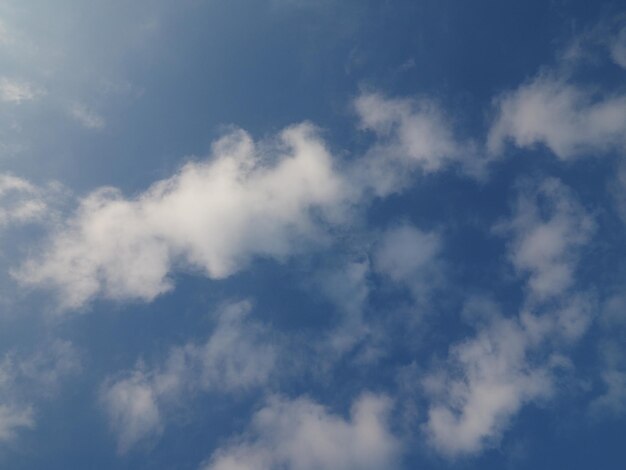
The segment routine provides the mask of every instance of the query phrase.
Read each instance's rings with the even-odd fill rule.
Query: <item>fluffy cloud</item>
[[[192,397],[197,392],[212,392],[234,393],[264,386],[274,370],[277,346],[272,344],[270,333],[261,325],[247,319],[251,307],[246,301],[226,306],[220,313],[216,328],[204,344],[189,343],[171,350],[164,365],[149,369],[140,363],[136,369],[121,377],[107,380],[101,390],[101,400],[109,418],[109,424],[117,436],[119,451],[123,453],[140,442],[157,438],[164,428],[168,411],[181,404],[182,400]]]
[[[409,175],[417,170],[427,173],[439,171],[455,163],[460,164],[478,173],[481,164],[476,158],[472,143],[460,142],[455,135],[452,123],[439,106],[429,100],[398,99],[388,98],[378,93],[364,93],[355,100],[355,107],[360,120],[360,128],[371,131],[376,135],[376,141],[356,167],[354,178],[361,180],[363,185],[372,189],[375,194],[382,196],[395,192],[407,185]]]
[[[569,159],[582,156],[592,156],[613,151],[623,152],[626,148],[626,96],[617,94],[600,96],[593,90],[568,83],[564,77],[541,75],[511,92],[506,93],[497,100],[498,115],[490,130],[488,138],[488,148],[493,154],[502,152],[506,142],[510,140],[521,149],[543,144],[561,159]]]
[[[458,159],[460,146],[454,139],[450,127],[434,105],[406,100],[388,100],[378,95],[362,95],[356,102],[364,128],[373,130],[378,138],[366,155],[339,167],[310,123],[288,127],[274,140],[255,143],[245,131],[236,130],[215,143],[210,158],[187,164],[171,177],[156,183],[136,197],[126,198],[115,188],[101,188],[82,199],[76,212],[57,231],[39,256],[29,260],[13,275],[24,284],[47,286],[59,291],[63,308],[79,308],[95,296],[122,299],[150,300],[172,288],[170,273],[175,269],[197,270],[214,279],[229,277],[258,257],[282,259],[327,239],[329,225],[345,222],[346,210],[358,203],[367,203],[371,189],[380,196],[399,191],[412,170],[435,171]],[[433,244],[426,234],[423,242]]]
[[[294,470],[377,470],[397,468],[400,444],[389,430],[386,423],[392,402],[386,397],[366,394],[354,402],[349,420],[333,414],[322,406],[304,398],[290,400],[276,397],[269,400],[268,404],[254,415],[251,425],[246,433],[227,447],[217,450],[204,468],[208,470],[269,470],[279,468]]]
[[[518,316],[506,317],[501,314],[497,305],[484,299],[471,299],[463,315],[477,327],[476,335],[453,345],[444,364],[423,379],[423,387],[431,401],[426,422],[423,427],[430,444],[442,454],[452,458],[479,452],[498,443],[514,416],[528,403],[545,401],[556,393],[556,377],[561,369],[571,367],[571,363],[559,350],[574,343],[587,331],[592,318],[595,305],[587,296],[575,295],[561,304],[539,313],[524,310]]]
[[[610,57],[617,64],[623,67],[626,38],[626,28],[619,29],[620,20],[616,17],[614,21],[601,22],[573,38],[563,54],[559,55],[553,68],[544,70],[518,88],[500,95],[495,101],[497,114],[489,132],[487,146],[490,152],[495,154],[502,153],[508,141],[520,148],[530,148],[544,145],[558,157],[565,160],[588,156],[596,156],[615,152],[623,154],[626,150],[626,96],[621,89],[611,92],[596,84],[584,86],[584,78],[578,81],[577,74],[582,66],[597,66],[599,57],[603,62]]]
[[[355,102],[355,106],[361,122],[361,127],[374,132],[384,139],[372,151],[387,154],[392,153],[394,157],[410,162],[428,172],[435,171],[445,165],[446,161],[455,157],[459,152],[459,148],[452,131],[451,126],[441,109],[433,103],[428,101],[415,101],[408,99],[396,99],[388,98],[376,93],[368,93],[359,96]]]
[[[55,235],[40,258],[31,259],[15,276],[25,284],[48,285],[60,290],[63,307],[79,307],[96,294],[116,299],[137,299],[150,300],[173,287],[168,274],[176,265],[202,271],[211,278],[224,278],[236,272],[256,257],[285,258],[309,243],[323,241],[323,232],[318,222],[337,216],[338,207],[346,200],[345,185],[333,166],[331,156],[310,125],[305,124],[288,128],[280,134],[277,143],[255,144],[244,131],[235,131],[214,144],[212,157],[204,161],[188,163],[174,176],[156,183],[135,198],[128,199],[112,188],[101,188],[83,199],[75,215]]]
[[[427,422],[424,427],[429,440],[436,449],[447,456],[455,457],[459,455],[475,453],[496,441],[513,416],[525,403],[550,396],[553,391],[549,369],[535,365],[529,359],[529,351],[536,340],[532,332],[520,321],[498,317],[476,336],[451,348],[447,369],[428,376],[424,381],[424,387],[434,402],[429,408]]]
[[[573,284],[576,265],[582,248],[589,242],[595,226],[593,219],[589,216],[567,187],[555,179],[547,179],[537,183],[533,183],[523,186],[520,192],[512,219],[497,226],[496,230],[512,237],[508,247],[509,257],[519,274],[528,275],[528,287],[531,294],[535,299],[544,300],[561,294]]]

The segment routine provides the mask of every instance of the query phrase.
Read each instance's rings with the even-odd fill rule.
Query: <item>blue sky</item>
[[[624,468],[626,429],[626,163],[626,3],[618,1],[420,1],[253,0],[5,1],[0,6],[0,465],[7,468],[118,468],[230,470]]]

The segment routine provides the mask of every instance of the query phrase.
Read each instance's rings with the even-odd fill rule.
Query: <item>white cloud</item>
[[[527,148],[542,144],[546,146],[561,159],[602,154],[612,151],[624,152],[626,148],[626,96],[617,94],[598,97],[595,91],[567,83],[565,78],[548,75],[539,76],[515,90],[504,94],[497,101],[498,115],[490,130],[488,138],[488,148],[493,153],[501,153],[507,141],[511,140],[518,147]]]
[[[624,154],[626,150],[626,96],[620,87],[610,92],[605,84],[595,83],[587,84],[590,68],[595,68],[611,60],[621,67],[626,67],[626,33],[622,14],[594,24],[572,38],[565,49],[559,54],[553,67],[543,69],[534,77],[515,89],[502,94],[495,100],[497,114],[489,132],[487,146],[491,153],[501,154],[509,141],[521,148],[531,148],[543,145],[563,160],[607,154],[613,152]]]
[[[534,364],[530,357],[532,351],[546,336],[548,330],[539,318],[526,314],[519,320],[496,317],[473,338],[464,341],[452,347],[445,368],[426,377],[423,384],[427,393],[432,399],[424,429],[431,444],[444,455],[453,457],[480,452],[486,447],[496,444],[512,418],[526,403],[550,397],[553,391],[552,376],[549,368],[541,364]]]
[[[149,369],[141,363],[132,371],[121,378],[107,380],[101,389],[101,401],[108,415],[110,426],[117,436],[119,451],[123,453],[138,443],[156,439],[164,429],[169,411],[200,392],[236,393],[264,386],[274,371],[277,345],[263,326],[247,318],[251,307],[246,301],[227,306],[220,312],[216,328],[204,344],[189,343],[171,350],[164,365]]]
[[[269,470],[280,468],[295,470],[379,470],[397,468],[400,449],[400,444],[386,426],[391,403],[387,397],[365,394],[354,402],[349,420],[333,414],[323,407],[305,398],[290,400],[273,397],[267,405],[255,414],[246,433],[227,447],[217,450],[204,468],[208,470]]]
[[[387,276],[392,280],[408,287],[417,301],[426,301],[431,291],[441,284],[443,273],[442,262],[440,258],[442,247],[441,237],[436,232],[424,232],[409,224],[403,224],[386,231],[383,235],[373,254],[373,263],[376,271]]]
[[[513,317],[503,316],[498,305],[488,297],[470,297],[462,312],[463,318],[478,330],[475,336],[457,343],[450,348],[447,360],[424,379],[422,385],[431,400],[427,420],[423,427],[431,445],[441,453],[451,458],[478,453],[485,449],[496,445],[514,417],[526,404],[547,400],[557,392],[555,377],[559,369],[572,367],[571,361],[558,351],[574,344],[586,333],[593,319],[596,306],[591,295],[569,291],[561,282],[554,284],[552,278],[546,285],[533,283],[531,278],[530,302],[525,302],[529,307]],[[537,224],[536,214],[524,201],[519,206],[516,222],[526,229],[522,238],[529,238],[542,223]],[[572,210],[571,199],[566,202],[559,197],[569,194],[552,179],[540,185],[544,197],[550,198],[557,194],[557,213],[565,207]],[[553,263],[553,244],[549,242],[549,249],[539,249]],[[567,269],[574,271],[574,260],[568,260]],[[536,300],[550,300],[543,304]]]
[[[19,104],[24,101],[30,101],[41,95],[41,91],[29,83],[24,81],[20,81],[15,79],[10,79],[6,77],[0,77],[0,101],[8,103],[14,103]]]
[[[32,258],[12,274],[24,284],[50,287],[57,291],[63,308],[79,308],[96,296],[118,299],[139,299],[148,301],[173,288],[170,273],[177,269],[200,271],[214,279],[225,278],[237,272],[259,257],[281,260],[329,239],[328,226],[345,222],[350,208],[368,203],[372,191],[380,197],[401,190],[414,170],[435,171],[460,160],[461,146],[454,138],[451,127],[441,111],[432,103],[387,98],[369,93],[355,100],[362,127],[374,131],[375,142],[365,155],[339,167],[312,125],[305,123],[286,128],[274,139],[255,143],[246,132],[237,129],[216,142],[208,159],[187,164],[171,177],[157,182],[136,197],[128,198],[115,188],[100,188],[82,199],[76,212],[61,225],[38,256]]]
[[[512,219],[497,226],[496,230],[513,236],[508,246],[509,257],[518,273],[528,275],[528,288],[533,297],[538,300],[544,300],[561,294],[573,285],[575,271],[581,248],[589,242],[595,227],[594,221],[574,197],[569,189],[555,179],[547,179],[538,183],[523,186],[518,199]]]
[[[472,297],[463,312],[464,318],[479,327],[477,335],[453,346],[443,368],[432,373],[422,382],[431,401],[424,429],[430,442],[442,454],[451,457],[477,453],[497,443],[514,416],[527,404],[547,399],[555,393],[555,369],[572,366],[570,362],[558,353],[559,348],[573,344],[587,331],[594,316],[595,304],[592,297],[584,293],[572,291],[581,248],[589,241],[594,229],[593,220],[565,186],[554,178],[520,185],[520,193],[512,218],[496,227],[497,232],[512,235],[508,247],[509,257],[518,273],[528,275],[526,304],[529,309],[512,318],[503,317],[492,300]]]
[[[202,271],[211,278],[224,278],[238,271],[256,257],[283,259],[313,242],[321,242],[325,236],[318,221],[333,218],[346,199],[344,183],[333,167],[331,156],[310,125],[303,124],[283,130],[276,144],[255,144],[244,131],[235,131],[214,144],[212,159],[187,164],[174,176],[156,183],[143,193],[132,199],[125,198],[114,188],[101,188],[83,199],[75,215],[55,235],[41,256],[30,260],[14,275],[25,284],[47,285],[58,289],[64,307],[79,307],[95,295],[119,299],[137,299],[150,300],[173,287],[168,274],[176,265]]]
[[[450,124],[439,107],[430,101],[416,101],[409,99],[391,99],[376,93],[367,93],[358,97],[355,104],[363,129],[370,130],[380,136],[390,140],[381,143],[383,154],[393,152],[394,157],[411,162],[428,172],[435,171],[444,166],[447,160],[455,157],[459,150],[451,128]],[[381,147],[376,147],[374,151],[380,151]]]
[[[455,135],[450,120],[437,104],[427,100],[399,99],[387,98],[378,93],[365,93],[356,98],[355,105],[362,129],[374,132],[377,139],[364,158],[357,164],[354,175],[365,187],[369,187],[378,195],[383,196],[401,190],[408,183],[410,174],[417,170],[428,173],[439,171],[455,163],[463,165],[466,169],[475,172],[480,172],[480,163],[477,159],[472,143],[459,141]]]

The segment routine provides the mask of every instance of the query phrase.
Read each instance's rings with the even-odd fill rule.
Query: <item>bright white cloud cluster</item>
[[[175,265],[203,271],[210,278],[224,278],[236,272],[257,256],[281,259],[303,248],[308,243],[322,241],[323,234],[318,221],[334,217],[345,200],[344,184],[334,168],[331,156],[310,125],[304,124],[283,130],[276,144],[256,145],[244,131],[236,131],[218,141],[209,160],[186,164],[176,175],[157,183],[135,198],[126,200],[116,189],[103,188],[85,198],[73,218],[57,232],[41,257],[30,260],[15,276],[25,284],[48,285],[59,289],[64,307],[79,307],[96,294],[117,299],[132,298],[150,300],[173,287],[168,275]]]
[[[266,406],[256,413],[247,432],[238,439],[234,439],[232,444],[216,451],[204,468],[206,470],[271,470],[279,468],[294,470],[377,470],[397,468],[401,447],[399,441],[390,431],[387,424],[391,401],[383,396],[365,394],[354,402],[349,420],[331,413],[324,407],[304,398],[293,400],[277,397],[271,398]]]
[[[528,289],[535,299],[544,300],[561,294],[571,287],[574,280],[575,269],[580,255],[580,250],[589,242],[595,228],[595,223],[576,199],[568,188],[555,179],[547,179],[537,184],[532,184],[522,189],[515,208],[515,212],[511,220],[498,226],[497,230],[510,234],[512,239],[509,245],[509,256],[518,273],[528,275]]]
[[[177,268],[200,270],[212,278],[224,278],[240,270],[256,257],[283,259],[325,238],[326,226],[339,222],[349,206],[366,201],[370,188],[380,195],[400,190],[401,182],[414,167],[433,172],[458,158],[459,147],[441,113],[431,104],[417,104],[407,100],[388,100],[378,95],[363,95],[356,102],[365,129],[373,129],[379,138],[365,156],[340,167],[310,124],[302,124],[285,129],[275,141],[256,143],[243,131],[235,131],[216,142],[210,159],[187,164],[174,176],[156,183],[140,195],[129,199],[113,188],[102,188],[84,198],[75,214],[54,235],[40,256],[30,260],[14,275],[25,284],[50,286],[60,291],[63,307],[78,308],[95,296],[122,299],[150,300],[173,287],[168,273]],[[426,251],[434,242],[425,235]]]
[[[189,343],[171,350],[165,365],[148,370],[142,363],[127,376],[107,381],[101,391],[101,400],[108,415],[111,427],[116,434],[120,452],[125,452],[137,443],[158,437],[165,425],[167,412],[198,392],[213,392],[233,393],[264,386],[274,370],[277,352],[271,336],[264,327],[248,318],[250,306],[246,301],[227,306],[220,312],[216,328],[204,344]]]
[[[612,151],[624,152],[626,148],[626,96],[617,94],[598,98],[596,92],[568,83],[564,77],[541,75],[517,89],[501,96],[497,102],[498,115],[488,135],[488,147],[491,152],[498,153],[503,151],[505,143],[510,139],[517,147],[526,148],[543,144],[561,159],[568,159],[584,156],[594,156]]]

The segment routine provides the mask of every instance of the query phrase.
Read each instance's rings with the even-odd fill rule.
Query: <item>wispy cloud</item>
[[[539,183],[523,185],[515,207],[515,211],[511,220],[500,224],[495,229],[501,233],[511,235],[512,239],[508,246],[510,259],[518,272],[523,275],[529,275],[528,287],[532,296],[541,300],[560,295],[572,286],[580,251],[590,240],[595,228],[595,224],[592,218],[574,197],[571,191],[556,179],[546,179]]]
[[[267,328],[248,317],[251,306],[246,301],[225,306],[219,314],[216,328],[204,344],[190,343],[171,349],[165,364],[149,368],[142,364],[120,378],[112,378],[105,382],[101,390],[101,401],[107,413],[112,430],[116,433],[119,451],[123,453],[139,443],[156,439],[165,427],[169,412],[194,397],[195,393],[212,391],[232,394],[261,387],[267,382],[274,371],[278,347]]]
[[[39,220],[45,217],[49,207],[46,200],[47,196],[52,194],[49,188],[39,188],[27,180],[8,174],[0,174],[0,227],[15,224],[19,224]]]
[[[11,351],[5,354],[0,362],[0,443],[15,438],[20,430],[36,427],[36,405],[43,399],[51,398],[57,394],[62,380],[80,371],[81,364],[77,351],[70,342],[58,340],[43,343],[37,350],[29,354],[19,354],[15,351]]]
[[[76,104],[70,107],[70,113],[74,119],[87,129],[100,130],[104,128],[106,123],[103,117],[84,105],[80,104]]]
[[[426,304],[433,290],[441,286],[443,282],[444,271],[442,257],[443,245],[441,237],[437,232],[426,232],[408,224],[403,224],[386,230],[383,234],[373,254],[374,267],[377,272],[387,277],[394,282],[409,289],[418,303]]]
[[[43,93],[42,91],[26,81],[22,81],[5,77],[0,77],[0,101],[8,103],[20,104],[25,101],[32,101]]]
[[[626,317],[624,313],[626,309],[626,295],[622,293],[611,296],[605,303],[600,320],[600,328],[603,333],[601,341],[598,346],[601,359],[600,378],[601,386],[599,392],[591,401],[589,410],[593,418],[604,418],[621,419],[626,413],[626,361],[625,357],[626,323]]]
[[[439,452],[451,458],[478,453],[497,444],[514,417],[526,405],[547,400],[557,393],[556,380],[560,369],[570,367],[572,362],[560,353],[562,348],[579,340],[587,331],[594,317],[595,304],[590,294],[574,289],[580,247],[589,241],[594,225],[592,220],[563,184],[552,178],[537,183],[520,185],[520,194],[511,220],[500,225],[499,230],[511,236],[512,240],[508,247],[511,260],[521,274],[529,273],[527,296],[519,312],[511,316],[504,315],[493,301],[474,298],[466,305],[462,316],[478,329],[476,335],[452,346],[445,362],[422,381],[424,389],[431,400],[424,429],[428,439]]]

